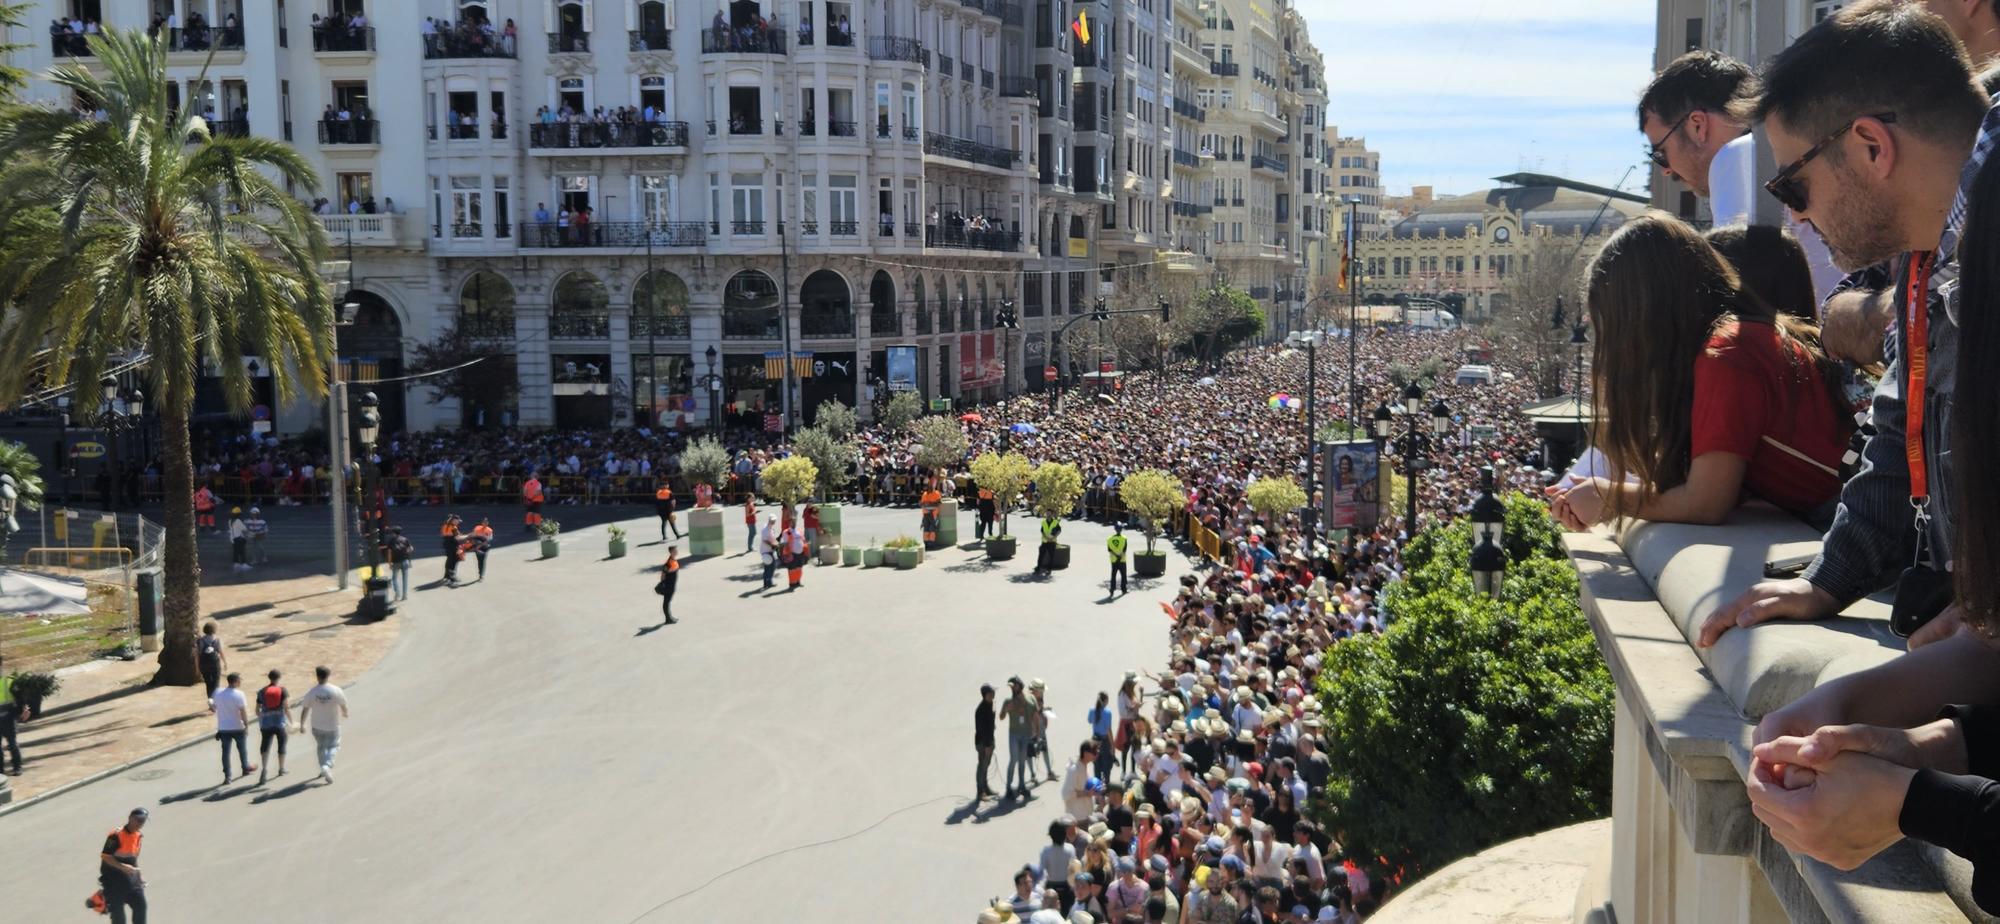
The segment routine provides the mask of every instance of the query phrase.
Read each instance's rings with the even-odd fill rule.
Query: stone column
[[[719,293],[699,293],[691,291],[688,309],[690,329],[689,354],[691,358],[691,377],[695,385],[695,408],[690,421],[697,429],[707,430],[716,418],[713,408],[723,393],[705,388],[703,382],[710,370],[706,360],[706,352],[711,346],[717,350],[717,361],[713,370],[718,377],[724,375],[726,346],[722,340],[722,319]]]
[[[639,394],[639,385],[633,373],[634,365],[631,359],[630,316],[629,305],[614,305],[609,307],[608,328],[610,351],[610,372],[612,383],[624,382],[631,394],[629,398],[621,401],[617,395],[617,388],[613,388],[611,418],[614,426],[633,426],[634,407],[643,401],[649,402],[649,396]],[[645,426],[655,425],[658,421],[644,421]]]
[[[525,347],[516,357],[519,386],[517,425],[525,426],[552,426],[554,422],[548,310],[547,306],[518,305],[515,315],[515,340]]]

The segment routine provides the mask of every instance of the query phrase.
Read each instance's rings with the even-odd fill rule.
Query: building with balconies
[[[1197,90],[1196,103],[1207,112],[1202,144],[1216,153],[1209,179],[1213,184],[1213,237],[1217,250],[1217,273],[1233,287],[1272,293],[1262,301],[1271,323],[1267,335],[1280,338],[1298,323],[1305,264],[1301,251],[1304,195],[1298,172],[1307,125],[1325,120],[1322,106],[1308,116],[1298,94],[1293,62],[1311,47],[1303,19],[1285,3],[1270,5],[1250,0],[1208,0],[1202,5],[1201,53],[1210,62],[1208,83]],[[1275,300],[1281,291],[1289,298],[1282,305]]]

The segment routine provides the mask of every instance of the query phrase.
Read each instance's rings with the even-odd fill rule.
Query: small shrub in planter
[[[624,557],[627,551],[626,530],[616,525],[610,525],[608,529],[609,540],[608,545],[608,557],[615,559]]]
[[[46,672],[18,672],[12,675],[14,681],[13,692],[15,697],[27,714],[38,716],[43,712],[43,701],[56,695],[61,687],[61,681],[55,674]]]
[[[559,522],[552,520],[545,520],[537,526],[537,531],[540,537],[540,545],[543,558],[553,558],[559,556],[560,546],[560,535],[561,527]]]
[[[852,567],[861,565],[864,551],[860,546],[846,546],[841,548],[842,565]]]
[[[1146,540],[1146,549],[1135,556],[1135,573],[1141,577],[1161,577],[1166,571],[1166,554],[1156,551],[1155,544],[1163,525],[1175,510],[1185,507],[1187,498],[1179,481],[1163,471],[1149,469],[1135,472],[1119,485],[1120,498],[1128,510],[1140,519]]]
[[[885,550],[872,536],[863,552],[863,568],[875,568],[883,565],[885,556]]]
[[[900,536],[886,544],[885,548],[894,555],[895,566],[900,570],[909,570],[914,568],[921,562],[923,549],[920,541],[910,536]]]

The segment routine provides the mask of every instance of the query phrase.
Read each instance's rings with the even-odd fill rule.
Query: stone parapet
[[[1970,868],[1963,859],[1905,840],[1853,872],[1842,872],[1780,846],[1751,812],[1743,785],[1755,721],[1823,682],[1882,663],[1904,650],[1887,628],[1888,605],[1880,599],[1862,600],[1834,619],[1811,623],[1772,623],[1727,633],[1709,650],[1690,645],[1705,617],[1761,578],[1764,562],[1813,552],[1819,537],[1801,522],[1767,506],[1750,505],[1721,527],[1632,522],[1616,534],[1601,531],[1567,536],[1566,543],[1580,576],[1582,604],[1617,687],[1614,756],[1611,909],[1619,924],[1762,924],[1786,921],[1918,924],[1995,920],[1978,912],[1969,897]],[[1602,912],[1602,905],[1579,910],[1579,922]]]

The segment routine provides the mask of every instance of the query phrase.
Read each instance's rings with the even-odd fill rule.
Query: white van
[[[1491,385],[1494,380],[1493,368],[1488,365],[1462,365],[1457,371],[1454,378],[1455,385]]]

